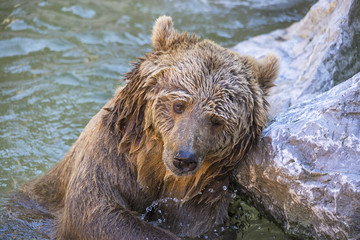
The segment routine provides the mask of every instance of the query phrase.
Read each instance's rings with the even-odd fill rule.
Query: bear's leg
[[[77,196],[67,196],[67,199],[65,203],[64,210],[60,216],[58,230],[57,228],[56,239],[117,239],[145,239],[171,240],[178,239],[174,234],[161,228],[154,226],[149,223],[142,220],[133,212],[126,209],[116,201],[103,198],[104,199],[99,198],[98,201],[88,201],[85,198]],[[81,199],[81,202],[77,201]]]

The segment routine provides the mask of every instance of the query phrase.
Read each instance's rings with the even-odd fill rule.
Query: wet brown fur
[[[258,61],[251,57],[239,55],[208,40],[201,41],[196,35],[180,34],[174,28],[170,17],[163,16],[157,20],[152,34],[153,51],[139,60],[125,77],[128,82],[125,88],[118,90],[115,95],[89,123],[64,158],[46,174],[24,185],[21,191],[46,208],[56,218],[55,238],[62,239],[146,239],[176,239],[175,234],[179,236],[195,236],[211,229],[214,225],[223,223],[227,216],[228,194],[227,190],[232,172],[252,147],[256,145],[267,119],[266,115],[267,105],[265,98],[277,75],[278,61],[276,57],[270,56]],[[178,172],[170,163],[172,151],[186,145],[197,152],[201,160],[197,169],[189,173]],[[174,114],[171,109],[172,103],[180,100],[186,107],[183,114]],[[166,221],[156,225],[148,222],[162,218]],[[210,124],[215,117],[215,126]],[[160,217],[158,210],[164,214]]]

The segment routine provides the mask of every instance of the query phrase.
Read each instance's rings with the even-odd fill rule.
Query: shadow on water
[[[259,34],[286,27],[302,18],[315,0],[277,0],[273,1],[255,0],[186,0],[182,1],[170,0],[124,0],[120,1],[112,0],[97,1],[93,0],[36,1],[15,0],[0,2],[0,239],[47,239],[46,230],[51,224],[50,219],[24,214],[34,205],[21,206],[8,204],[9,192],[15,189],[24,182],[44,173],[63,157],[89,120],[106,102],[112,95],[117,86],[123,84],[120,80],[122,75],[129,70],[131,61],[151,50],[150,38],[153,22],[158,16],[166,14],[173,16],[175,27],[182,31],[196,32],[201,36],[215,41],[225,47],[231,47],[241,41]],[[228,214],[234,216],[229,223],[232,228],[239,228],[237,239],[281,239],[278,234],[279,229],[267,222],[242,201],[234,198]]]

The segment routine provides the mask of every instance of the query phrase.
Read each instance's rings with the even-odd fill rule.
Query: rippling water
[[[238,42],[259,34],[286,27],[303,16],[315,0],[277,0],[273,1],[257,0],[185,0],[181,1],[169,0],[127,0],[117,1],[113,0],[35,1],[21,0],[23,1],[0,1],[0,183],[0,208],[5,211],[4,204],[8,192],[28,180],[45,172],[63,157],[89,120],[112,95],[114,90],[121,82],[121,75],[129,70],[131,62],[144,53],[151,50],[149,38],[154,20],[161,15],[172,15],[176,29],[195,32],[204,38],[209,38],[226,47],[232,47]],[[12,214],[8,213],[0,215],[0,238],[41,238],[34,232],[22,230],[3,222]],[[34,230],[39,222],[26,222]],[[270,239],[271,235],[265,238],[255,235],[260,239]],[[260,223],[255,222],[250,229]],[[246,234],[258,234],[254,231]],[[9,235],[9,230],[15,233]]]

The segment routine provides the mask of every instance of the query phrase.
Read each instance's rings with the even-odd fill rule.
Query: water
[[[204,38],[209,38],[226,47],[231,47],[241,41],[262,33],[289,26],[293,22],[302,18],[315,0],[277,0],[273,1],[255,0],[232,1],[228,0],[185,0],[181,1],[167,0],[154,1],[124,0],[120,1],[110,0],[37,1],[17,0],[8,1],[0,0],[0,194],[0,238],[33,238],[40,239],[42,235],[35,230],[41,226],[41,221],[23,218],[19,215],[8,211],[4,206],[9,191],[15,189],[24,182],[45,172],[63,157],[89,120],[104,104],[112,95],[116,87],[121,84],[121,76],[130,69],[130,62],[151,49],[150,40],[151,29],[154,21],[157,17],[164,14],[172,16],[176,28],[186,31],[195,32]],[[271,233],[262,237],[265,232],[257,227],[262,222],[256,220],[248,229],[256,228],[252,233],[260,239],[271,239]],[[15,220],[9,225],[9,219]]]

